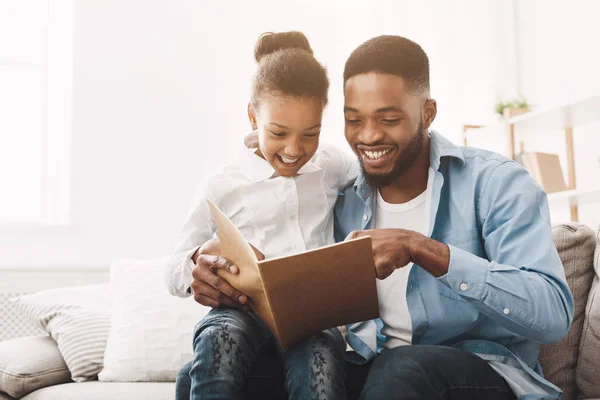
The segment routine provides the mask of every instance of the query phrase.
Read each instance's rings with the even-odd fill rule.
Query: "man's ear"
[[[437,103],[435,99],[427,99],[423,107],[423,114],[424,118],[423,125],[424,129],[428,130],[435,119],[437,112]]]
[[[257,122],[256,113],[251,103],[248,103],[247,111],[248,113],[249,121],[251,125],[251,129],[254,131],[258,129]]]

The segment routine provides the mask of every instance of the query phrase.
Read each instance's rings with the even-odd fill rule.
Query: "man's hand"
[[[240,273],[238,267],[225,258],[220,256],[221,250],[220,241],[217,239],[212,239],[207,242],[193,255],[192,260],[195,262],[196,266],[192,272],[193,280],[191,286],[194,296],[195,301],[206,306],[218,308],[232,308],[245,311],[249,311],[248,300],[247,296],[231,286],[226,280],[216,274],[218,269],[234,274]],[[253,247],[258,259],[260,260],[264,259],[264,255],[259,251]]]
[[[447,245],[426,237],[416,232],[402,229],[375,229],[377,230],[357,231],[351,232],[345,240],[353,239],[365,236],[371,236],[372,246],[377,278],[384,279],[391,275],[395,269],[401,268],[412,262],[417,264],[436,277],[446,274],[449,266],[449,249]]]

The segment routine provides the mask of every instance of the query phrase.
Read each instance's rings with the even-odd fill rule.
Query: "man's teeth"
[[[380,158],[384,155],[385,155],[391,151],[391,149],[385,149],[387,150],[379,151],[369,151],[365,150],[364,152],[367,157],[371,159],[375,159],[375,160]]]
[[[299,158],[292,159],[284,157],[285,156],[280,155],[279,156],[284,163],[289,164],[293,164],[297,162]]]

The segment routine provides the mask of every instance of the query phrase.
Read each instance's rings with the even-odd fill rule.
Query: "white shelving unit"
[[[556,192],[548,195],[548,198],[551,205],[556,206],[575,206],[587,204],[600,203],[600,189],[591,189],[585,190],[575,189],[566,191]]]
[[[510,118],[501,123],[486,126],[470,125],[463,125],[463,141],[466,146],[470,134],[497,134],[504,131],[507,136],[508,142],[508,153],[513,160],[515,156],[515,133],[518,129],[521,136],[535,130],[552,131],[563,130],[565,135],[565,141],[567,153],[568,186],[569,190],[550,194],[548,198],[552,206],[565,205],[570,206],[571,220],[578,221],[578,206],[583,204],[600,203],[600,187],[587,189],[577,188],[573,144],[573,128],[591,123],[600,120],[600,95],[585,99],[560,106],[527,113]]]
[[[565,129],[588,124],[600,120],[600,95],[554,108],[526,113],[509,119],[508,123],[514,125],[515,129],[532,130],[556,130]]]

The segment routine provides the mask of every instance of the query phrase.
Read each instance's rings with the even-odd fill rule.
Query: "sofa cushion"
[[[40,388],[70,381],[70,373],[61,355],[55,342],[49,336],[39,336],[37,337],[26,337],[0,342],[0,392],[5,392],[12,397],[19,398]]]
[[[164,283],[164,268],[167,258],[151,260],[119,260],[111,266],[110,282],[113,304],[111,326],[104,356],[104,368],[99,375],[99,381],[122,382],[175,382],[178,372],[184,364],[193,358],[192,336],[195,325],[211,310],[195,302],[193,298],[182,299],[169,294]]]
[[[77,382],[97,379],[98,373],[102,370],[104,356],[110,325],[111,301],[107,284],[78,287],[69,287],[47,290],[32,294],[16,297],[14,301],[23,314],[39,325],[43,329],[57,342],[58,348],[70,371],[72,379]]]
[[[36,391],[21,399],[22,400],[106,400],[173,400],[175,393],[175,383],[141,382],[130,383],[100,382],[71,383],[44,388]]]
[[[597,244],[596,248],[594,266],[596,275],[593,282],[585,312],[585,322],[581,339],[580,350],[580,355],[577,370],[577,384],[582,393],[585,398],[600,397],[600,384],[598,383],[600,379],[600,228],[596,235]]]
[[[553,226],[553,238],[564,268],[568,285],[572,292],[574,299],[574,318],[570,329],[566,336],[555,344],[541,346],[540,353],[540,361],[545,377],[563,390],[563,399],[568,400],[576,399],[578,394],[576,382],[577,361],[579,354],[579,346],[585,318],[585,312],[588,296],[594,275],[593,260],[596,243],[594,231],[585,225],[574,223]]]

